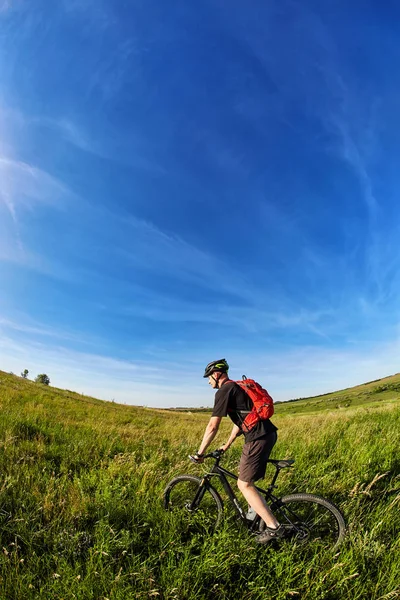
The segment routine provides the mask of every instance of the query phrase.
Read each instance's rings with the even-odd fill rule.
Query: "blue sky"
[[[398,372],[400,343],[399,159],[400,11],[394,3],[291,1],[220,2],[88,0],[35,1],[0,0],[0,369],[49,373],[52,384],[110,400],[154,406],[211,405],[213,394],[201,376],[206,362],[226,356],[234,379],[244,373],[261,381],[277,400],[327,392]]]

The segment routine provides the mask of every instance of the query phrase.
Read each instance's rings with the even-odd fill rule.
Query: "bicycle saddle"
[[[269,459],[268,462],[273,464],[277,467],[279,468],[283,468],[292,466],[295,461],[294,459],[279,460]]]

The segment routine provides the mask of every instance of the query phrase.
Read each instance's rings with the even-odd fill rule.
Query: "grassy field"
[[[162,491],[169,479],[182,472],[200,474],[206,467],[191,465],[186,456],[196,450],[209,415],[202,413],[181,413],[117,405],[31,382],[0,371],[0,468],[1,600],[62,599],[130,600],[135,598],[190,599],[353,599],[386,600],[400,598],[400,401],[400,375],[315,398],[277,405],[274,421],[279,428],[279,439],[273,458],[295,457],[295,468],[282,474],[278,492],[309,491],[328,496],[343,510],[349,525],[348,539],[335,555],[309,547],[300,548],[286,543],[278,549],[258,547],[242,528],[229,519],[213,537],[187,537],[176,519],[161,508]],[[224,459],[224,465],[235,470],[241,449],[239,440]],[[226,418],[216,443],[223,442],[231,426]]]

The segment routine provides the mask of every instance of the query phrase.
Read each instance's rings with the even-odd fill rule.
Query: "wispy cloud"
[[[32,140],[38,131],[44,130],[80,150],[99,158],[123,165],[129,166],[144,172],[159,175],[164,175],[168,172],[155,154],[154,148],[146,137],[136,132],[132,132],[127,136],[116,130],[112,124],[107,122],[102,122],[100,127],[93,129],[82,125],[81,121],[75,111],[55,117],[37,114],[26,114],[14,107],[7,106],[3,101],[0,105],[0,127],[2,131],[2,137],[0,141],[0,155],[7,157],[14,156],[17,149],[15,142],[16,137]]]
[[[4,204],[8,210],[16,226],[17,224],[17,218],[15,206],[8,192],[4,190],[0,191],[0,196]]]
[[[396,251],[399,223],[397,215],[389,222],[385,216],[386,198],[377,190],[382,190],[382,177],[377,169],[377,158],[381,151],[380,140],[378,135],[379,127],[376,122],[375,109],[378,97],[362,98],[342,82],[339,87],[342,101],[336,110],[327,115],[326,122],[338,140],[336,151],[341,159],[348,165],[359,184],[361,195],[367,214],[365,229],[364,259],[371,294],[370,301],[382,306],[389,300],[393,293],[398,291],[399,282],[398,274],[400,259]]]
[[[116,137],[116,133],[108,123],[102,126],[101,133],[97,132],[96,136],[91,136],[85,129],[79,126],[73,120],[66,117],[61,117],[57,119],[44,117],[34,117],[28,121],[35,126],[50,128],[72,145],[81,150],[103,159],[125,165],[134,167],[142,171],[160,175],[166,173],[165,168],[156,160],[152,158],[152,150],[144,138],[138,135],[131,135],[128,141],[121,137],[117,142]]]
[[[1,103],[0,108],[0,124],[2,132],[2,137],[0,143],[0,208],[2,203],[7,209],[15,224],[18,222],[19,213],[22,209],[24,212],[32,210],[36,207],[64,208],[67,201],[72,199],[74,195],[65,184],[45,170],[36,166],[35,164],[18,159],[18,155],[24,152],[23,144],[17,144],[15,140],[17,136],[29,123],[33,123],[35,119],[27,119],[18,109],[10,109]],[[73,125],[66,122],[63,127],[75,139],[75,143],[85,145],[80,133],[74,129]]]
[[[3,317],[0,316],[0,331],[5,335],[9,332],[18,332],[29,336],[33,336],[36,339],[44,337],[45,338],[50,338],[54,341],[55,340],[82,342],[89,343],[88,336],[65,330],[48,326],[43,323],[35,321],[30,318],[26,315],[19,315],[20,319],[18,321]]]
[[[247,300],[251,301],[255,297],[252,283],[246,280],[246,276],[238,272],[220,258],[188,242],[181,237],[161,230],[150,222],[137,218],[131,217],[125,220],[117,219],[123,227],[125,240],[129,240],[129,244],[120,245],[118,252],[130,264],[143,269],[156,271],[184,281]]]
[[[316,336],[328,336],[332,328],[331,323],[336,315],[334,306],[312,302],[307,307],[294,296],[289,295],[272,281],[266,286],[262,277],[255,277],[251,269],[245,273],[238,271],[235,265],[212,253],[187,241],[180,236],[162,230],[149,221],[132,217],[126,218],[103,209],[87,207],[90,211],[91,231],[98,241],[98,249],[93,256],[96,266],[104,263],[103,248],[107,250],[107,259],[118,266],[123,278],[110,274],[110,286],[115,287],[122,297],[131,299],[115,308],[118,314],[126,314],[136,318],[168,323],[191,323],[218,324],[225,323],[227,327],[251,333],[262,333],[293,328],[297,331],[307,331]],[[167,292],[151,284],[158,282],[160,278],[174,283]],[[145,288],[133,282],[144,278],[149,283]],[[188,298],[181,291],[185,289],[191,290]],[[197,291],[197,299],[193,292],[193,286]],[[103,294],[103,303],[108,301]],[[151,272],[151,279],[145,274]],[[86,217],[78,217],[84,221]]]
[[[3,154],[7,156],[11,152],[15,151],[15,137],[23,131],[28,138],[31,138],[35,128],[46,128],[54,131],[67,141],[81,150],[102,156],[103,154],[97,143],[92,139],[71,119],[67,117],[61,117],[57,118],[40,115],[25,114],[20,110],[14,107],[7,106],[4,102],[0,104],[0,124],[3,134],[0,144]]]
[[[213,324],[222,329],[231,328],[237,334],[238,330],[252,334],[263,335],[278,331],[305,331],[314,333],[318,337],[328,337],[328,332],[333,330],[332,322],[334,318],[334,310],[307,310],[303,308],[293,306],[284,310],[264,310],[260,304],[252,306],[229,304],[217,299],[212,304],[200,304],[158,294],[147,293],[140,295],[135,293],[135,302],[121,310],[122,314],[167,323],[192,323]]]
[[[56,274],[59,279],[66,276],[65,270],[60,264],[55,270],[51,265],[51,258],[39,250],[29,246],[27,239],[31,233],[29,225],[31,217],[36,213],[51,210],[66,210],[75,198],[74,194],[60,181],[45,171],[30,164],[0,154],[0,214],[5,210],[12,222],[3,216],[0,220],[0,260],[24,265],[43,273]]]
[[[35,204],[42,204],[55,207],[62,205],[62,199],[71,194],[67,187],[55,178],[44,171],[30,164],[9,158],[5,156],[0,156],[0,174],[2,185],[1,196],[8,209],[12,205],[12,211],[15,217],[16,207],[21,206],[31,208]]]
[[[371,220],[375,220],[379,203],[375,193],[373,180],[370,174],[370,162],[375,152],[376,138],[374,128],[374,107],[376,103],[376,97],[361,98],[357,92],[353,90],[351,84],[345,81],[331,53],[328,64],[321,66],[321,73],[329,95],[328,105],[321,117],[321,121],[326,129],[336,137],[337,143],[336,151],[342,160],[348,164],[359,183],[364,202]]]
[[[105,156],[100,146],[85,133],[82,128],[78,127],[73,121],[66,118],[61,118],[57,119],[46,117],[32,117],[26,121],[33,125],[50,128],[56,131],[71,144],[82,150],[102,157]]]
[[[312,111],[313,118],[317,117],[321,132],[318,142],[323,153],[340,159],[346,170],[337,173],[337,180],[344,175],[347,179],[349,171],[358,185],[359,193],[347,192],[347,203],[349,207],[363,206],[364,214],[358,217],[363,223],[363,234],[358,235],[354,228],[354,222],[346,223],[346,215],[341,219],[339,233],[346,232],[348,248],[343,248],[344,259],[340,261],[340,270],[349,281],[362,280],[360,273],[365,273],[363,293],[369,305],[378,310],[394,300],[399,288],[399,256],[396,250],[399,224],[397,214],[390,222],[384,217],[388,200],[385,196],[384,183],[387,178],[382,160],[384,144],[382,136],[388,116],[382,108],[386,92],[372,80],[364,79],[360,73],[353,71],[345,61],[337,30],[327,25],[317,13],[308,8],[300,13],[296,36],[304,39],[298,53],[292,53],[287,69],[281,69],[287,79],[292,81],[292,71],[298,72],[301,63],[301,72],[306,74],[297,87],[292,85],[289,90],[283,86],[281,90],[288,101],[293,100],[295,93],[302,101],[304,93],[310,94],[310,89],[315,89],[313,104],[302,103],[303,109]],[[352,284],[348,290],[349,295],[355,292]],[[343,198],[338,198],[338,205],[344,205]],[[337,192],[346,194],[345,190]],[[277,81],[281,84],[278,74]]]

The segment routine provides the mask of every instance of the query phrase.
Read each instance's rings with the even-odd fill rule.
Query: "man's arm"
[[[197,454],[204,454],[206,450],[216,435],[217,434],[222,417],[218,417],[212,416],[207,426],[199,449]]]
[[[227,442],[221,448],[224,452],[229,448],[238,436],[242,434],[241,430],[237,425],[233,425],[233,430],[232,428],[231,434]]]

